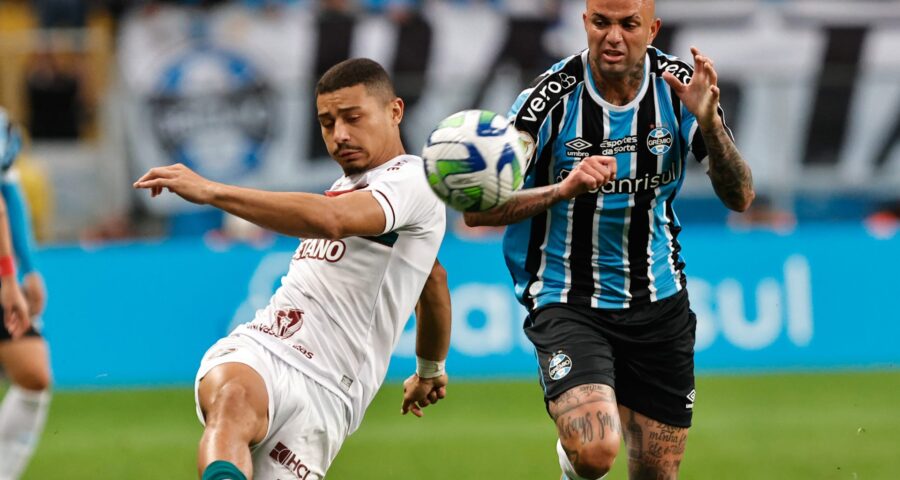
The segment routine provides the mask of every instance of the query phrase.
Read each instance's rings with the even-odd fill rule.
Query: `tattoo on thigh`
[[[560,418],[559,429],[562,436],[569,438],[575,438],[579,439],[582,445],[589,443],[593,441],[594,435],[593,426],[590,412],[583,415],[576,415]]]
[[[687,435],[687,429],[683,428],[675,427],[657,422],[655,422],[654,430],[649,433],[648,438],[650,445],[654,445],[660,457],[676,457],[679,461],[685,451]]]
[[[616,399],[615,394],[611,387],[599,384],[586,384],[571,389],[565,392],[549,403],[549,412],[552,419],[557,420],[567,413],[586,404],[598,402],[616,404]]]
[[[621,431],[620,422],[617,414],[611,414],[608,412],[600,410],[596,414],[599,424],[600,438],[605,439],[607,432],[614,433],[621,435]]]

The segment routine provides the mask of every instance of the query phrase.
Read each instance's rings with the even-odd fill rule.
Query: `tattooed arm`
[[[717,85],[717,75],[711,59],[701,54],[699,50],[691,47],[695,65],[693,74],[688,83],[684,84],[670,72],[664,72],[663,78],[682,101],[684,105],[696,118],[709,155],[709,174],[716,194],[728,208],[741,212],[748,209],[754,197],[751,172],[748,165],[741,156],[727,132],[718,111],[720,91]]]
[[[749,207],[755,196],[753,185],[751,170],[736,147],[733,141],[727,133],[721,118],[717,114],[712,125],[705,126],[701,125],[700,128],[708,153],[709,169],[708,174],[711,180],[715,192],[725,206],[732,210],[743,212]]]
[[[466,212],[464,216],[466,224],[471,227],[478,226],[500,226],[512,224],[534,216],[548,209],[554,204],[563,199],[560,193],[560,183],[548,186],[523,190],[514,193],[506,203],[499,207],[483,212]]]
[[[602,156],[590,156],[581,161],[563,181],[557,184],[515,192],[507,202],[501,206],[484,212],[465,212],[465,221],[468,226],[501,226],[516,223],[534,216],[545,211],[559,201],[571,199],[586,192],[598,189],[616,176],[616,163],[614,157]]]

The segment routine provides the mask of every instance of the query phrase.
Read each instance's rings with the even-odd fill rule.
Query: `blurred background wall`
[[[267,301],[297,241],[275,237],[219,213],[166,196],[153,200],[129,186],[147,168],[179,161],[216,180],[267,189],[322,191],[341,173],[322,146],[314,114],[313,84],[327,67],[350,56],[368,56],[385,64],[408,106],[403,132],[408,150],[417,153],[436,121],[455,111],[475,107],[505,112],[518,92],[553,61],[585,48],[580,0],[437,1],[393,0],[198,1],[48,0],[28,2],[0,1],[0,103],[30,132],[31,142],[22,169],[43,249],[40,262],[51,294],[45,322],[60,385],[121,385],[189,382],[204,348]],[[900,314],[888,307],[900,253],[900,1],[761,1],[658,1],[663,27],[654,45],[684,58],[694,44],[715,60],[728,122],[754,172],[758,198],[750,212],[733,216],[720,205],[699,166],[690,173],[676,208],[683,222],[689,286],[698,316],[698,366],[702,369],[791,369],[886,366],[900,361],[900,351],[889,342],[900,333]],[[495,230],[468,230],[453,216],[441,259],[450,272],[455,305],[453,359],[464,375],[531,376],[534,358],[519,332],[524,313],[513,301]],[[411,346],[407,337],[400,345],[393,373],[408,370]]]

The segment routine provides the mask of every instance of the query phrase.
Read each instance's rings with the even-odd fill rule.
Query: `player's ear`
[[[650,32],[648,41],[648,45],[651,45],[655,39],[661,27],[662,23],[661,19],[657,18],[656,17],[650,27]]]
[[[404,113],[405,109],[405,105],[403,101],[400,97],[395,97],[390,103],[391,114],[392,122],[395,126],[400,124],[402,120]]]

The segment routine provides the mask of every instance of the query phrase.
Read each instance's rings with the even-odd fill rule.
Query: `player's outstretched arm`
[[[444,364],[449,348],[452,316],[446,272],[440,263],[436,260],[416,306],[417,333],[416,338],[417,372],[404,381],[404,391],[401,414],[410,412],[419,417],[423,416],[422,408],[435,403],[446,396],[447,375],[444,370]]]
[[[616,178],[616,161],[614,157],[596,155],[586,158],[578,163],[565,179],[560,183],[543,187],[522,190],[515,192],[507,202],[501,206],[484,212],[465,212],[464,217],[467,226],[501,226],[516,223],[534,216],[545,211],[558,202],[564,200],[569,200],[587,192],[595,191],[611,180]]]
[[[0,305],[3,309],[3,322],[13,338],[21,336],[30,326],[31,322],[26,301],[20,290],[16,273],[12,246],[6,203],[0,196]]]
[[[12,248],[23,276],[21,289],[27,301],[30,316],[38,316],[43,312],[46,302],[46,290],[43,278],[37,269],[34,257],[34,244],[33,231],[26,203],[18,181],[11,179],[3,179],[0,183],[0,190],[7,207]]]
[[[749,207],[755,196],[750,168],[736,147],[725,127],[722,119],[718,113],[720,91],[717,85],[717,74],[712,60],[702,55],[697,48],[691,47],[696,69],[688,84],[683,84],[672,73],[664,72],[663,78],[683,102],[684,106],[696,117],[708,153],[709,163],[709,174],[714,190],[725,206],[736,211],[743,212]]]
[[[359,235],[381,235],[384,231],[386,219],[382,208],[370,191],[358,191],[334,197],[300,192],[272,192],[227,185],[208,180],[181,164],[153,168],[134,183],[134,188],[149,189],[152,196],[156,196],[166,189],[193,203],[211,205],[270,230],[294,237],[335,239]]]

